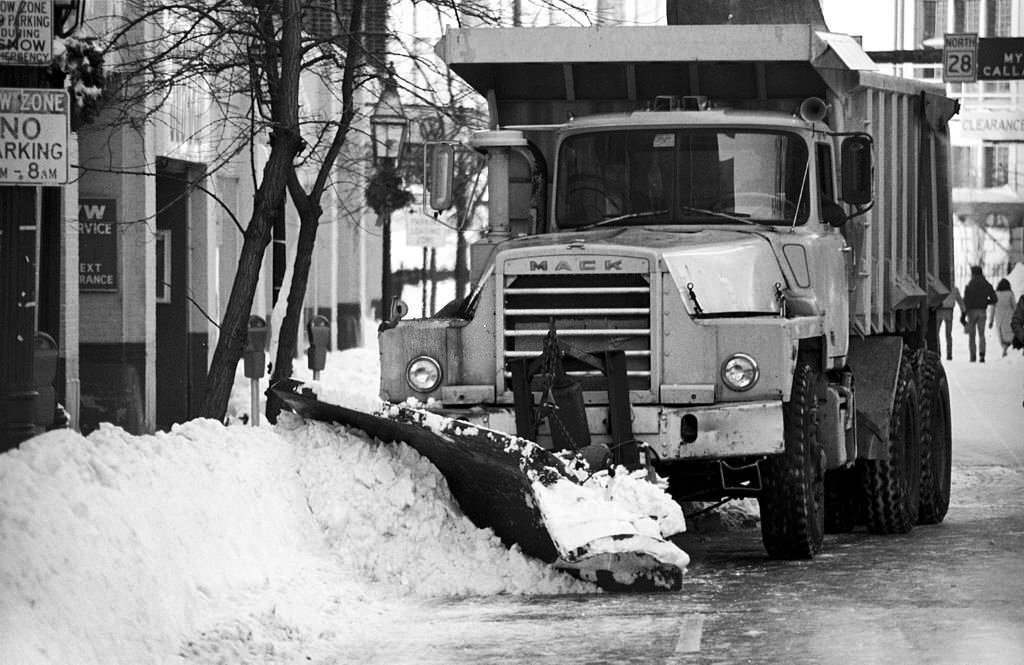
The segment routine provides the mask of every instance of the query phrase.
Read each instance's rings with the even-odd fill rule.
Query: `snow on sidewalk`
[[[405,446],[385,446],[335,428],[288,417],[276,428],[227,427],[210,420],[191,421],[167,433],[135,437],[109,425],[86,437],[70,431],[47,432],[0,458],[0,663],[76,664],[238,662],[258,653],[257,662],[306,662],[306,656],[331,653],[417,624],[407,617],[423,610],[422,598],[439,595],[591,592],[595,589],[503,547],[493,533],[476,529],[453,503],[444,480],[431,465]]]

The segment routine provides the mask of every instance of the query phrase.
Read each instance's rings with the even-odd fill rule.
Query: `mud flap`
[[[384,442],[405,442],[438,467],[463,512],[480,528],[491,528],[506,546],[518,545],[523,552],[609,590],[679,590],[689,558],[682,550],[656,533],[643,532],[627,520],[596,515],[585,505],[578,505],[570,530],[548,529],[551,524],[564,524],[565,508],[549,491],[561,482],[583,486],[576,472],[584,464],[580,458],[558,457],[531,441],[406,405],[386,405],[378,416],[321,401],[295,380],[278,381],[269,389],[293,411],[303,417],[355,427]]]

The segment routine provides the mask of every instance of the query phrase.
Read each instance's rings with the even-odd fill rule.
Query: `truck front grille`
[[[503,296],[503,362],[506,384],[510,375],[508,361],[518,358],[535,358],[541,354],[545,337],[553,324],[560,340],[577,349],[593,354],[606,350],[622,349],[626,354],[628,382],[630,391],[650,391],[652,370],[651,317],[651,290],[647,274],[612,274],[506,275]],[[565,358],[564,365],[567,373],[581,382],[584,390],[604,390],[605,383],[601,372],[572,358]],[[542,390],[541,380],[534,378],[533,390]]]

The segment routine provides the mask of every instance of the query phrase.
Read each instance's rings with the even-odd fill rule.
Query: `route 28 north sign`
[[[1024,79],[1024,38],[978,38],[977,33],[957,33],[944,35],[943,61],[943,82],[974,82],[980,80],[1009,80]]]
[[[943,82],[975,82],[978,78],[978,35],[974,33],[956,33],[944,35],[943,62]]]

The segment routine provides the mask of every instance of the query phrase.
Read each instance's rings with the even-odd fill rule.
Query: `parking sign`
[[[943,64],[943,82],[976,82],[978,77],[978,33],[952,33],[944,35]]]

